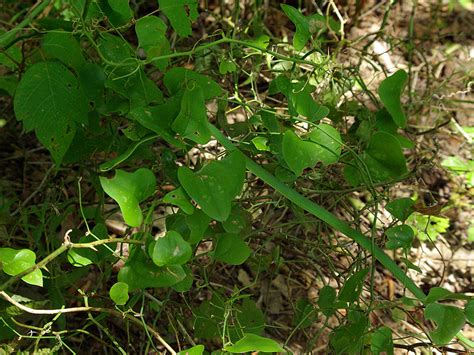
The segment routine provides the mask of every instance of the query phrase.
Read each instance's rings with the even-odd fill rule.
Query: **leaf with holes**
[[[390,114],[397,125],[402,128],[406,126],[407,120],[402,107],[400,99],[404,88],[407,82],[408,78],[407,73],[403,70],[398,70],[397,72],[390,76],[385,79],[380,85],[378,90],[379,96],[382,102],[387,110]]]
[[[178,169],[178,178],[181,184],[189,196],[198,203],[203,211],[212,218],[219,221],[223,221],[227,219],[231,210],[231,203],[234,197],[240,193],[244,182],[245,174],[245,163],[244,158],[238,152],[231,153],[225,158],[219,161],[214,161],[203,167],[199,172],[195,173],[185,166]]]
[[[79,87],[75,77],[63,64],[56,62],[41,62],[31,66],[25,73],[16,90],[14,101],[14,108],[17,120],[23,121],[26,131],[34,130],[39,140],[50,152],[55,162],[60,164],[74,137],[76,124],[87,123],[88,102]]]
[[[182,187],[180,187],[166,194],[163,198],[163,202],[166,203],[172,204],[178,207],[184,212],[189,215],[193,214],[194,210],[194,206],[191,203],[188,196]]]
[[[157,266],[176,265],[184,265],[192,256],[192,250],[190,244],[184,240],[178,232],[172,231],[168,231],[165,236],[159,238],[154,242],[150,243],[148,250],[153,261]]]
[[[435,322],[437,327],[436,329],[430,332],[430,336],[435,345],[443,345],[448,344],[461,329],[464,326],[466,319],[463,311],[457,307],[453,306],[435,303],[429,303],[425,309],[424,314],[426,320],[431,320]]]
[[[126,223],[133,227],[137,227],[141,225],[143,217],[139,204],[141,202],[153,194],[156,188],[156,180],[151,170],[145,168],[141,168],[132,173],[129,173],[122,170],[116,170],[116,174],[111,180],[104,177],[100,177],[100,183],[105,192],[116,201],[119,205]]]
[[[158,0],[160,8],[169,20],[173,28],[177,34],[183,37],[186,37],[192,34],[191,23],[198,18],[198,13],[197,8],[198,4],[197,0]]]
[[[34,266],[36,260],[36,256],[34,252],[28,249],[23,249],[17,250],[10,248],[0,248],[0,265],[2,270],[7,274],[11,276],[17,275]],[[37,269],[32,272],[22,277],[22,280],[29,284],[42,287],[43,285],[43,278],[42,273],[40,269]]]

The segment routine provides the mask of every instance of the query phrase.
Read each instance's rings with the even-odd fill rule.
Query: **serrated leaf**
[[[168,231],[164,237],[159,238],[154,242],[149,245],[149,254],[154,262],[157,266],[178,265],[184,265],[192,256],[192,250],[190,244],[184,240],[178,232],[172,231]]]
[[[398,226],[394,226],[386,230],[386,234],[389,239],[385,245],[387,249],[392,250],[402,248],[407,250],[411,248],[414,237],[414,231],[410,226],[406,225],[402,225]]]
[[[283,352],[284,350],[277,342],[272,339],[267,338],[254,334],[250,333],[246,333],[243,338],[239,340],[233,345],[224,347],[224,350],[233,353],[256,352],[260,351],[265,352]]]
[[[125,305],[127,302],[129,298],[128,289],[129,289],[128,284],[127,284],[123,282],[116,282],[111,288],[109,292],[109,297],[113,300],[115,304],[120,305]]]
[[[217,243],[213,254],[214,258],[221,261],[231,265],[239,265],[245,262],[251,254],[251,250],[245,242],[238,235],[229,233],[219,234],[217,237]]]
[[[425,309],[424,314],[426,320],[431,320],[435,322],[437,327],[436,329],[430,332],[430,336],[435,345],[443,345],[448,344],[461,329],[464,325],[466,320],[463,311],[457,307],[453,306],[435,303],[429,303]]]
[[[234,62],[229,60],[224,60],[220,62],[219,67],[219,73],[223,75],[228,74],[226,73],[231,73],[235,72],[237,67],[236,66]]]
[[[41,62],[31,66],[25,73],[16,90],[14,101],[14,106],[16,118],[23,122],[26,131],[34,130],[39,140],[51,153],[56,163],[60,164],[73,139],[77,123],[86,123],[88,107],[86,99],[79,88],[76,78],[64,65],[57,62]]]
[[[105,192],[116,201],[119,205],[126,223],[133,227],[137,227],[141,225],[143,217],[139,204],[141,202],[153,194],[156,188],[156,180],[151,170],[145,168],[141,168],[132,173],[129,173],[122,170],[116,170],[116,174],[114,178],[108,179],[104,177],[100,177],[101,185]]]
[[[177,34],[183,37],[186,37],[192,34],[191,23],[198,18],[198,13],[197,8],[198,4],[197,0],[158,0],[160,8],[169,20],[173,28]]]
[[[200,144],[205,144],[210,140],[211,136],[207,123],[207,111],[205,103],[205,99],[203,91],[200,86],[192,82],[188,82],[189,86],[184,91],[181,102],[181,109],[178,115],[172,124],[172,128],[175,132]]]
[[[79,44],[72,34],[68,32],[49,32],[43,37],[42,44],[42,48],[47,57],[57,59],[77,71],[81,66],[86,63]]]
[[[18,250],[10,248],[0,248],[0,265],[2,270],[7,274],[11,276],[17,275],[34,266],[36,262],[36,256],[34,252],[28,249],[22,249]],[[43,278],[42,273],[40,269],[37,269],[32,272],[22,277],[22,280],[29,284],[41,287],[43,286]]]
[[[169,59],[154,60],[153,59],[170,53],[170,45],[166,35],[167,27],[163,20],[156,16],[148,16],[140,18],[136,23],[135,28],[140,47],[146,52],[147,60],[152,60],[154,65],[156,65],[160,70],[164,70],[168,66]]]
[[[203,211],[212,218],[222,222],[227,219],[231,210],[231,203],[234,197],[240,193],[243,185],[245,174],[245,162],[242,156],[237,153],[231,153],[225,158],[219,161],[214,161],[203,167],[199,172],[195,173],[185,166],[178,169],[178,178],[181,184],[189,196],[198,203]]]
[[[403,90],[407,82],[408,78],[407,73],[403,70],[399,70],[392,75],[388,77],[380,84],[378,92],[381,100],[385,107],[392,117],[395,122],[398,126],[403,128],[406,126],[407,120],[402,107],[400,99]]]

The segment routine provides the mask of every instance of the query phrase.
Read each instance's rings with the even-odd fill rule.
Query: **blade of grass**
[[[358,231],[352,228],[344,222],[340,220],[333,214],[317,204],[309,200],[290,187],[286,185],[254,161],[241,153],[245,158],[247,169],[295,204],[323,221],[335,229],[353,240],[366,250],[373,253],[375,258],[418,299],[423,303],[426,295],[384,251],[378,247],[373,245],[371,240]],[[216,139],[229,151],[239,151],[238,148],[213,125],[209,123],[209,128]]]

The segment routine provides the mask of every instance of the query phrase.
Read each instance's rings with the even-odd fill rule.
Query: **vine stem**
[[[387,269],[418,299],[422,302],[424,302],[426,295],[386,253],[382,249],[375,245],[373,245],[371,240],[339,219],[334,215],[319,205],[309,200],[305,197],[286,185],[258,164],[244,154],[218,129],[213,125],[209,123],[208,125],[211,132],[218,141],[229,151],[238,151],[244,156],[247,169],[269,185],[289,200],[326,223],[338,231],[344,234],[369,252],[373,253],[373,256]]]
[[[69,313],[84,312],[94,312],[107,313],[111,315],[115,316],[119,318],[126,318],[132,322],[140,326],[145,325],[147,329],[171,354],[175,355],[176,351],[162,338],[158,331],[149,325],[130,315],[113,309],[98,307],[92,307],[88,306],[56,309],[34,309],[26,306],[16,301],[11,297],[4,291],[0,291],[0,296],[10,303],[22,310],[26,312],[31,314],[42,315],[52,315]]]
[[[133,240],[122,238],[111,238],[98,240],[86,243],[73,243],[69,241],[68,231],[65,236],[63,244],[59,248],[55,250],[39,262],[31,267],[12,277],[0,286],[0,291],[3,291],[15,283],[23,277],[38,269],[42,268],[67,250],[72,249],[82,249],[86,248],[93,249],[97,246],[106,244],[111,243],[115,243],[122,242],[120,243],[138,244],[143,244],[143,242],[138,240]]]

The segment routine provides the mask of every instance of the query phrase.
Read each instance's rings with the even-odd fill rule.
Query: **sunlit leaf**
[[[425,319],[435,321],[437,328],[430,332],[430,337],[436,345],[444,345],[449,343],[460,330],[461,330],[465,323],[465,316],[463,311],[457,307],[443,304],[431,303],[426,306],[424,313]]]
[[[110,298],[118,305],[125,305],[127,302],[129,298],[128,291],[128,284],[127,284],[123,282],[116,282],[111,288],[109,292]]]
[[[36,263],[36,256],[34,252],[28,249],[20,249],[18,250],[10,248],[0,248],[0,265],[2,270],[7,274],[11,276],[15,276],[34,266]],[[42,287],[43,285],[43,278],[42,273],[40,269],[37,269],[32,272],[22,277],[22,280],[29,284]]]
[[[265,352],[283,352],[284,350],[275,340],[267,338],[262,337],[258,335],[250,333],[246,333],[242,339],[238,340],[235,344],[230,346],[226,346],[224,350],[233,353],[239,353],[260,351]]]

